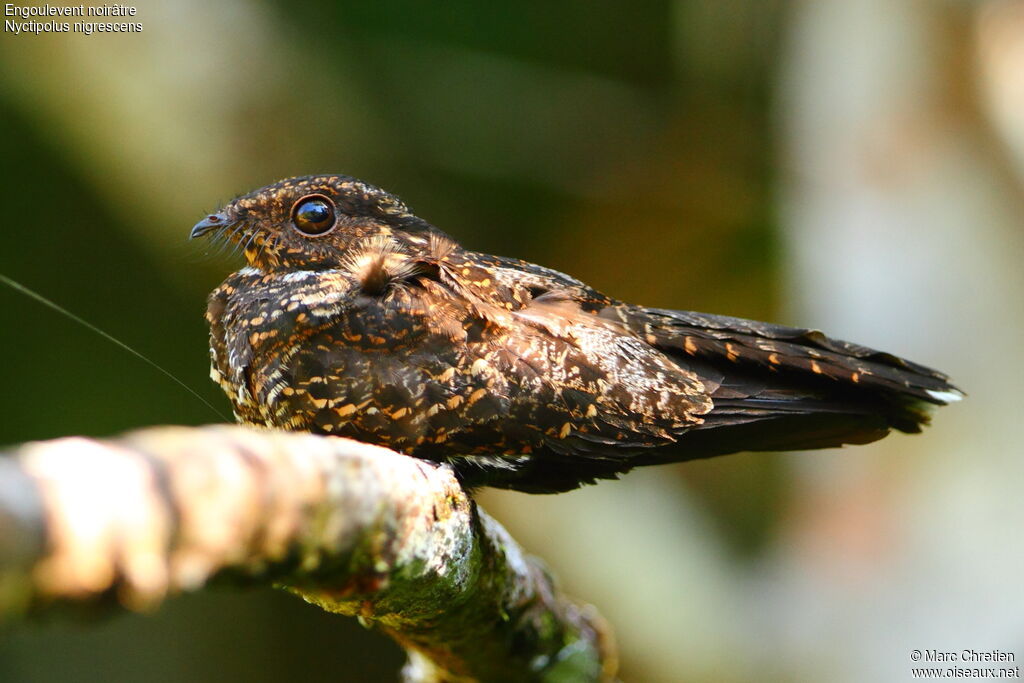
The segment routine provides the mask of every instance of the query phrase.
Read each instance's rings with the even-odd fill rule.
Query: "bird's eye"
[[[309,195],[300,199],[294,204],[292,212],[292,221],[295,228],[301,233],[308,236],[318,236],[326,234],[334,228],[336,221],[333,202],[328,198],[322,195]]]

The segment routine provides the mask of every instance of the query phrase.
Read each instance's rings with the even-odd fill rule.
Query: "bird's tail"
[[[910,433],[919,432],[934,408],[959,400],[965,395],[942,373],[884,352],[827,337],[819,331],[787,327],[735,318],[689,312],[633,307],[621,313],[632,329],[641,331],[651,343],[702,377],[715,405],[702,424],[682,435],[672,453],[679,459],[692,459],[747,450],[782,450],[821,448],[870,442],[883,437],[892,429]],[[665,462],[665,453],[651,453],[652,461]]]

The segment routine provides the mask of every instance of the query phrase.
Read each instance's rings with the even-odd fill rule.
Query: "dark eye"
[[[295,204],[292,211],[292,221],[295,228],[303,234],[310,236],[317,236],[325,234],[333,228],[336,222],[336,217],[334,211],[334,206],[330,199],[322,195],[309,195],[298,200]]]

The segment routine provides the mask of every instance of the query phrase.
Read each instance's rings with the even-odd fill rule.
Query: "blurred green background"
[[[0,130],[3,137],[1,272],[39,291],[151,357],[227,412],[227,403],[209,379],[203,298],[237,264],[185,239],[193,222],[233,196],[288,175],[333,171],[363,178],[401,195],[417,212],[472,249],[520,257],[571,273],[613,296],[655,306],[695,309],[816,327],[944,369],[972,395],[921,437],[894,437],[873,446],[812,454],[738,456],[634,473],[621,481],[554,498],[487,492],[482,503],[561,577],[568,591],[596,604],[617,628],[626,681],[907,680],[912,648],[1024,650],[1020,579],[1024,556],[1017,533],[1024,516],[1019,341],[1023,334],[1024,3],[887,0],[668,0],[631,3],[329,2],[325,0],[175,0],[138,3],[142,34],[0,36]],[[213,591],[172,601],[156,614],[85,623],[41,622],[0,630],[0,681],[395,681],[402,654],[390,641],[279,593]],[[11,291],[0,290],[5,315],[0,340],[0,444],[74,434],[105,435],[151,424],[199,424],[218,421],[208,408],[153,370],[88,331]]]

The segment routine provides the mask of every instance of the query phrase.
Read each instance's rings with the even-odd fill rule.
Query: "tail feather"
[[[736,318],[681,311],[633,307],[619,314],[632,329],[642,331],[647,341],[673,357],[681,365],[699,374],[715,404],[700,426],[680,435],[673,451],[682,459],[706,457],[744,450],[779,450],[821,448],[875,441],[894,429],[915,434],[928,422],[931,409],[960,399],[965,395],[940,372],[884,352],[828,337],[818,331],[787,327]]]
[[[828,337],[818,330],[795,328],[735,318],[682,311],[638,308],[640,316],[655,338],[655,344],[699,358],[724,360],[741,365],[756,366],[775,372],[815,375],[842,383],[857,385],[866,390],[876,389],[885,392],[912,396],[936,405],[943,405],[963,398],[963,393],[949,382],[948,376],[935,370],[885,352]]]
[[[886,436],[891,429],[881,415],[859,415],[836,413],[778,415],[772,418],[692,430],[680,436],[676,444],[663,450],[648,452],[637,457],[633,464],[644,465],[676,461],[700,459],[746,451],[806,450],[837,447],[845,445],[870,443]]]

